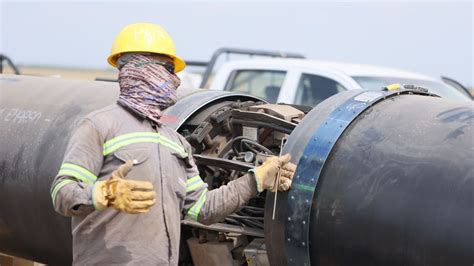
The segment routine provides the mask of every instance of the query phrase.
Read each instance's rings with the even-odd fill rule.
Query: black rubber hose
[[[263,223],[262,223],[248,219],[243,219],[241,220],[243,224],[247,225],[248,227],[255,228],[263,229],[264,227]]]
[[[237,219],[241,219],[256,220],[263,221],[264,219],[263,215],[262,217],[245,216],[243,216],[235,214],[232,214],[227,217],[229,217]]]
[[[255,141],[247,139],[242,139],[241,142],[241,144],[244,144],[253,145],[259,148],[263,151],[270,155],[273,155],[273,152],[266,147],[262,145]]]

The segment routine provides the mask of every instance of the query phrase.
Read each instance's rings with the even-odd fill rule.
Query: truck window
[[[342,85],[335,81],[331,79],[320,76],[309,74],[302,74],[297,89],[294,103],[300,105],[315,106],[329,97],[335,94],[347,90]]]
[[[263,98],[272,103],[276,103],[283,82],[286,75],[286,71],[260,70],[235,70],[230,76],[230,78],[224,90],[246,93],[257,96]]]

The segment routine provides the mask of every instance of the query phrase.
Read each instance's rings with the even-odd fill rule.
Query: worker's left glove
[[[93,201],[94,207],[98,210],[103,210],[108,207],[112,207],[122,212],[135,214],[148,212],[155,202],[156,193],[153,189],[153,184],[147,181],[127,180],[125,177],[134,165],[130,159],[113,172],[110,178],[104,181],[97,181],[94,186],[93,193]]]
[[[252,172],[254,172],[257,184],[257,188],[258,192],[262,192],[263,190],[267,189],[273,192],[277,189],[280,191],[286,191],[290,188],[293,176],[296,169],[296,165],[290,162],[291,158],[290,154],[286,154],[286,155],[278,157],[276,156],[272,156],[266,159],[264,163],[260,166],[256,167]],[[279,183],[275,184],[279,173],[280,174]]]

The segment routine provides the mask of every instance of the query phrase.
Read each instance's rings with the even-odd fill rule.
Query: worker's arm
[[[219,221],[238,210],[252,198],[258,194],[256,181],[253,173],[249,173],[216,189],[209,191],[206,183],[203,183],[190,151],[187,160],[188,165],[187,169],[186,196],[184,208],[188,217],[204,224],[211,224]],[[190,149],[189,143],[187,148]]]
[[[94,124],[89,119],[84,119],[79,126],[70,140],[67,148],[63,162],[57,175],[54,180],[50,190],[54,208],[59,213],[66,216],[79,216],[86,215],[94,210],[92,202],[92,189],[102,166],[103,159],[102,152],[102,140]]]
[[[208,191],[207,185],[203,182],[200,187],[188,193],[185,204],[185,208],[187,211],[187,216],[204,224],[210,224],[215,223],[223,219],[227,216],[237,211],[252,198],[258,194],[256,187],[256,183],[252,173],[249,173],[214,190]]]

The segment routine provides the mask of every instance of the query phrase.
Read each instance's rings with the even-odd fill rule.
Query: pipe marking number
[[[12,108],[6,112],[5,113],[6,109],[0,109],[0,116],[4,115],[3,116],[3,121],[12,123],[23,124],[32,123],[36,124],[38,122],[42,115],[42,113],[38,111],[24,109]]]

